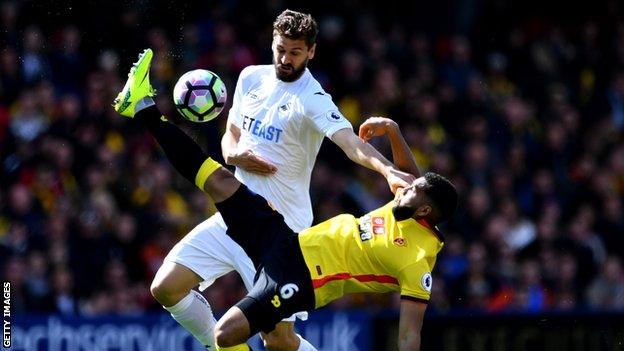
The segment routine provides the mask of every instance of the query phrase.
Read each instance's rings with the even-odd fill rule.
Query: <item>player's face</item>
[[[398,190],[395,196],[394,205],[392,210],[394,215],[397,220],[404,220],[412,217],[417,211],[421,211],[423,206],[426,206],[427,197],[425,193],[425,188],[427,187],[427,183],[424,177],[419,177],[409,187]]]
[[[315,44],[309,48],[304,39],[290,39],[276,33],[273,38],[272,48],[273,54],[273,61],[275,66],[277,78],[285,82],[292,82],[298,79],[303,73],[307,65],[307,62],[314,57],[315,48]]]

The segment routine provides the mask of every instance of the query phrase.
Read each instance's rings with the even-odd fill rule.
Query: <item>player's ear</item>
[[[415,214],[417,217],[421,217],[422,218],[427,217],[431,214],[433,210],[431,206],[429,205],[422,205],[417,208]]]
[[[276,48],[277,47],[277,43],[276,39],[279,37],[279,33],[275,31],[274,30],[271,43],[271,47],[274,52]]]
[[[315,54],[316,44],[315,42],[310,48],[308,51],[308,55],[307,55],[309,60],[313,58]]]

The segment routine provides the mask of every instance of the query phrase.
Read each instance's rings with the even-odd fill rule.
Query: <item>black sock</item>
[[[162,115],[157,107],[154,105],[137,112],[134,119],[145,127],[154,137],[163,150],[168,159],[175,169],[193,184],[198,171],[208,156],[193,139],[172,123],[160,119]]]
[[[141,110],[135,114],[135,120],[137,120],[141,122],[142,123],[147,123],[155,121],[162,121],[160,118],[162,115],[156,105],[152,105]]]

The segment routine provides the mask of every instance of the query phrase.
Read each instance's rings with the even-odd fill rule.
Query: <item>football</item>
[[[223,108],[227,98],[227,93],[225,85],[218,75],[208,70],[200,69],[196,69],[188,72],[182,75],[174,86],[173,95],[174,103],[179,113],[189,120],[195,122],[207,122],[217,117]]]

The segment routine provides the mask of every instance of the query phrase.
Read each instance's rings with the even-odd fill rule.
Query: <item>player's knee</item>
[[[216,325],[214,331],[214,336],[216,344],[221,347],[229,347],[234,346],[240,344],[239,340],[237,340],[236,335],[233,329],[228,327],[228,324],[220,321]]]
[[[277,329],[267,334],[262,334],[263,343],[265,348],[270,351],[292,351],[297,349],[299,340],[293,329],[287,329],[277,330]]]
[[[182,265],[173,262],[165,261],[156,274],[150,287],[150,292],[158,302],[164,306],[169,307],[173,306],[187,296],[191,290],[201,282],[201,277],[188,268]]]
[[[158,279],[154,279],[150,287],[150,291],[152,295],[161,305],[166,306],[172,306],[176,304],[183,298],[188,294],[188,291],[184,292],[175,285],[170,283],[166,280]]]
[[[161,280],[156,280],[156,279],[152,281],[150,288],[151,295],[160,303],[162,304],[164,303],[160,300],[166,300],[167,296],[167,290],[165,285],[163,281]]]

